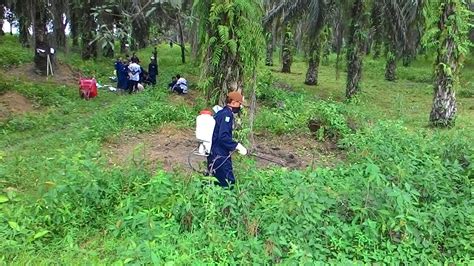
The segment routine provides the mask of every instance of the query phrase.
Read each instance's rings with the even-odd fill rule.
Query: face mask
[[[236,114],[240,112],[241,111],[241,107],[232,107],[232,112]]]

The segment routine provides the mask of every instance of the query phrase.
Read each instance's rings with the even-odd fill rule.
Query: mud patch
[[[168,171],[180,170],[187,172],[191,172],[188,162],[188,157],[192,150],[197,147],[197,143],[194,138],[194,131],[191,129],[184,129],[168,124],[155,132],[132,136],[128,135],[112,140],[105,144],[105,150],[111,165],[126,165],[132,163],[136,165],[144,165],[149,171],[153,172],[158,168]],[[258,168],[264,168],[272,166],[283,166],[292,169],[303,169],[310,167],[333,166],[344,160],[344,155],[331,143],[320,143],[313,139],[310,135],[288,136],[259,135],[255,137],[256,142],[255,149],[251,152],[258,156],[250,156],[256,160]],[[205,157],[191,156],[191,163],[196,166],[205,162]]]
[[[0,95],[0,121],[4,120],[13,115],[17,114],[21,114],[35,110],[34,107],[31,101],[30,101],[22,95],[18,93],[10,91]]]
[[[78,81],[81,73],[75,71],[68,65],[58,61],[53,69],[55,75],[48,77],[37,74],[35,70],[34,63],[23,64],[23,65],[10,69],[7,73],[9,77],[12,77],[16,79],[22,79],[26,81],[38,83],[39,82],[53,82],[61,85],[78,86]]]
[[[194,131],[189,129],[184,129],[169,125],[163,127],[155,132],[147,133],[134,136],[127,135],[118,139],[112,140],[106,144],[106,152],[110,163],[116,165],[125,165],[130,162],[137,164],[144,164],[150,171],[154,171],[159,167],[167,171],[180,170],[184,170],[188,169],[188,155],[197,145],[194,139]]]
[[[281,165],[291,169],[303,169],[310,167],[314,169],[318,167],[332,167],[344,161],[345,156],[343,152],[339,150],[335,144],[329,141],[325,142],[318,142],[309,134],[275,136],[266,134],[268,135],[260,135],[255,137],[255,149],[251,152],[262,159],[257,158],[257,165],[260,167],[267,167],[271,165]]]

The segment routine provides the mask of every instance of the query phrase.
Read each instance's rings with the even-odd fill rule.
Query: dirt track
[[[127,135],[111,140],[104,145],[104,149],[111,165],[144,164],[151,172],[155,171],[158,167],[168,171],[178,170],[190,171],[188,164],[188,156],[193,149],[197,147],[197,143],[194,139],[194,131],[190,129],[186,129],[178,128],[172,125],[167,125],[154,132],[137,135]],[[292,137],[288,136],[272,136],[260,135],[255,138],[256,143],[255,148],[252,152],[262,157],[283,165],[291,169],[302,169],[309,167],[332,166],[343,159],[343,155],[332,143],[319,143],[308,135]],[[259,167],[264,168],[275,164],[266,160],[255,158]],[[193,157],[192,163],[204,162],[205,158]]]
[[[10,91],[0,95],[0,121],[6,119],[10,116],[16,114],[21,114],[35,110],[32,102],[20,94],[12,91]]]

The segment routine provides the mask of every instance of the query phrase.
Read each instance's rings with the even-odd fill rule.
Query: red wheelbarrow
[[[92,79],[80,78],[79,83],[79,93],[81,98],[88,100],[97,96],[98,95],[97,86],[96,80],[93,77]]]

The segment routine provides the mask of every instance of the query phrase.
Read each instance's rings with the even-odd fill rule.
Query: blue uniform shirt
[[[128,81],[127,76],[128,74],[126,64],[125,66],[122,62],[118,61],[117,63],[116,61],[115,67],[117,74],[117,87],[121,89],[127,89],[128,85]]]
[[[231,152],[235,150],[238,143],[233,140],[232,132],[233,128],[234,118],[232,110],[227,106],[215,114],[214,118],[216,122],[215,127],[213,132],[211,152],[213,156],[219,155],[220,156],[228,156]]]
[[[235,150],[238,143],[233,140],[232,135],[234,117],[230,107],[226,107],[215,114],[214,118],[216,122],[213,134],[211,152],[207,159],[208,161],[208,169],[210,173],[217,178],[217,184],[223,187],[227,187],[227,186],[235,183],[235,178],[233,174],[232,160],[230,157],[230,153]]]

